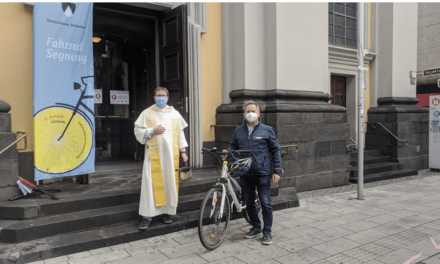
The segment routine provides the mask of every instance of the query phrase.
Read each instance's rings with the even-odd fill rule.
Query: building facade
[[[95,76],[95,88],[103,90],[103,104],[95,106],[96,138],[96,161],[109,162],[116,160],[142,160],[143,152],[132,136],[132,125],[140,112],[153,103],[152,92],[157,85],[170,87],[170,104],[180,111],[189,123],[188,137],[191,167],[198,168],[214,165],[214,161],[201,155],[199,150],[203,147],[226,148],[235,126],[243,123],[242,104],[250,99],[261,103],[262,122],[274,127],[282,146],[296,145],[283,158],[284,176],[281,186],[296,186],[298,190],[308,190],[348,184],[350,158],[346,147],[357,140],[358,94],[358,60],[357,43],[359,39],[357,4],[344,3],[156,3],[110,4],[96,3],[94,7],[94,36],[101,40],[94,44]],[[386,131],[368,129],[366,146],[379,149],[397,161],[404,161],[410,169],[427,168],[427,131],[418,129],[420,120],[425,120],[428,114],[417,106],[416,87],[409,82],[408,72],[417,68],[418,3],[364,3],[366,12],[364,33],[366,90],[365,105],[367,122],[380,122],[399,138],[409,139],[409,146],[402,147]],[[32,45],[32,4],[16,3],[2,3],[0,7],[0,24],[4,25],[0,31],[3,40],[0,44],[2,67],[0,75],[4,81],[0,99],[11,105],[12,131],[28,132],[28,147],[18,153],[19,174],[33,180]],[[129,90],[130,105],[118,107],[108,104],[107,90]],[[164,37],[175,36],[177,43],[164,43]]]

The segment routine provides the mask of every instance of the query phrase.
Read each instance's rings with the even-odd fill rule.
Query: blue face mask
[[[160,107],[162,107],[166,105],[167,103],[167,99],[164,97],[157,97],[156,100],[156,104]]]

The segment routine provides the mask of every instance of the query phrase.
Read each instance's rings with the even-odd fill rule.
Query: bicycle
[[[81,101],[85,99],[93,99],[95,96],[86,94],[87,88],[86,78],[93,78],[93,76],[85,76],[80,78],[85,88],[81,90],[81,84],[74,82],[73,89],[81,92],[76,106],[57,102],[55,106],[49,106],[42,109],[34,115],[35,147],[35,165],[36,169],[42,172],[53,174],[58,174],[68,172],[73,170],[80,166],[88,157],[92,149],[94,142],[93,122],[80,107],[81,106],[93,116],[94,111]]]
[[[233,150],[229,152],[218,152],[216,148],[210,149],[203,148],[202,153],[214,154],[222,165],[221,177],[217,179],[217,183],[208,191],[200,206],[200,212],[198,222],[198,232],[201,243],[207,250],[214,250],[222,243],[225,237],[233,209],[240,213],[242,212],[247,222],[250,223],[250,220],[246,210],[246,204],[239,198],[241,195],[241,187],[231,175],[234,171],[242,167],[248,166],[250,169],[252,158],[237,159],[234,154],[239,154],[250,153],[250,150]],[[258,196],[256,194],[256,201],[259,218],[262,223],[262,210]],[[234,158],[228,169],[228,161],[221,161],[219,156],[224,156],[222,155]],[[229,195],[232,199],[232,204],[229,203]]]

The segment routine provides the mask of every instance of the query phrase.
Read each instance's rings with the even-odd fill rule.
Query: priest
[[[188,125],[178,111],[171,106],[167,105],[169,94],[168,90],[164,87],[157,87],[154,92],[154,98],[156,103],[142,112],[134,124],[134,130],[135,136],[138,142],[145,145],[145,155],[143,167],[139,214],[144,218],[139,226],[139,230],[146,230],[151,222],[153,217],[160,215],[163,222],[168,224],[172,223],[171,215],[175,215],[177,210],[178,201],[179,175],[176,170],[179,166],[179,155],[185,163],[188,159],[186,152],[188,145],[183,131]]]

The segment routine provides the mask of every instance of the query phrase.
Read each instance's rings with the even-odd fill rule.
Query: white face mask
[[[252,112],[248,113],[246,116],[246,120],[251,123],[255,122],[258,118],[258,115],[256,113]]]

